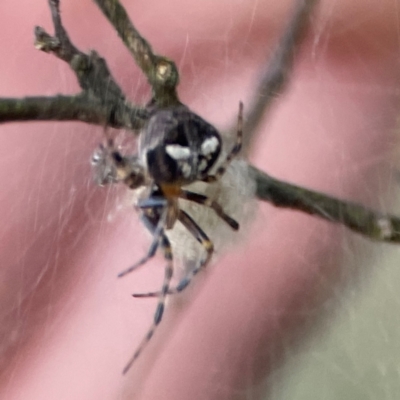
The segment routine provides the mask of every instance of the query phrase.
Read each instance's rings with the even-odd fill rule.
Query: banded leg
[[[173,259],[171,246],[169,240],[162,230],[161,237],[161,245],[164,251],[164,256],[167,262],[165,269],[164,279],[161,291],[158,294],[158,302],[156,310],[154,316],[153,322],[144,338],[142,340],[139,346],[123,370],[123,374],[126,374],[134,362],[139,356],[142,352],[154,334],[155,331],[162,319],[165,307],[165,303],[166,297],[169,292],[169,287],[171,279],[173,275]]]
[[[230,153],[227,156],[224,162],[220,166],[217,170],[214,175],[209,175],[201,180],[205,182],[210,183],[217,181],[225,172],[231,162],[237,155],[240,151],[242,147],[243,135],[243,104],[241,101],[239,104],[239,110],[237,128],[237,137],[236,142]]]
[[[216,202],[204,195],[185,190],[181,190],[179,197],[205,206],[209,207],[215,211],[215,213],[235,231],[239,229],[239,225],[237,221],[232,218],[225,213],[219,203]]]
[[[179,293],[184,290],[190,283],[194,277],[199,272],[207,266],[213,254],[214,250],[213,244],[208,237],[192,218],[183,210],[179,210],[178,219],[188,230],[206,250],[207,254],[204,260],[203,260],[191,271],[179,282],[177,286],[168,290],[167,295]],[[160,295],[160,292],[150,292],[146,293],[141,293],[133,294],[132,296],[137,298],[156,297]]]
[[[160,243],[160,240],[162,236],[165,224],[167,212],[166,208],[161,211],[161,216],[155,216],[152,218],[144,212],[141,217],[144,224],[153,235],[153,240],[147,253],[143,258],[133,265],[118,274],[118,278],[121,278],[135,270],[139,267],[143,265],[148,261],[155,255]]]

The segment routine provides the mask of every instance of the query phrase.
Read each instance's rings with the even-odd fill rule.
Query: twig
[[[104,59],[102,58],[94,51],[89,54],[86,54],[78,50],[71,42],[62,25],[58,5],[60,0],[49,0],[56,36],[52,37],[42,27],[35,27],[35,47],[42,51],[54,54],[55,56],[68,63],[74,72],[82,89],[104,101],[110,100],[113,101],[125,101],[125,95],[113,78]]]
[[[153,90],[153,101],[160,107],[179,104],[179,100],[176,91],[176,87],[179,82],[179,74],[176,66],[174,62],[166,57],[155,54],[150,45],[140,34],[133,25],[128,16],[125,10],[118,0],[94,0],[114,27],[126,46],[133,56],[138,66],[141,68]]]
[[[248,106],[249,112],[246,116],[244,127],[244,149],[248,152],[250,144],[253,140],[261,120],[265,118],[276,96],[283,92],[290,79],[289,78],[292,71],[294,59],[298,55],[310,26],[310,20],[312,13],[319,1],[317,0],[297,0],[292,16],[289,19],[283,35],[281,39],[278,43],[272,56],[264,63],[265,69],[261,71],[258,84],[254,92],[254,97],[247,102]]]
[[[250,166],[251,171],[256,182],[257,191],[256,196],[261,200],[269,202],[278,207],[295,209],[309,214],[318,216],[329,221],[342,224],[348,228],[371,239],[385,242],[400,243],[400,218],[387,214],[383,214],[373,211],[355,203],[340,200],[336,198],[275,179],[254,167]]]
[[[76,76],[82,91],[79,95],[71,96],[35,97],[20,99],[0,99],[0,122],[35,120],[73,120],[135,130],[142,128],[146,121],[148,113],[143,107],[137,107],[126,100],[125,95],[112,76],[105,60],[93,51],[89,54],[85,54],[74,46],[62,24],[59,7],[59,0],[49,0],[53,23],[56,36],[52,36],[40,27],[35,27],[35,47],[40,50],[54,55],[69,64]]]
[[[87,123],[102,125],[106,124],[115,128],[128,128],[137,130],[141,128],[147,119],[147,111],[139,107],[135,107],[125,103],[116,106],[112,104],[99,104],[95,98],[89,98],[85,95],[67,96],[58,95],[60,96],[48,97],[4,98],[0,98],[0,123],[6,122],[29,121],[79,121]]]

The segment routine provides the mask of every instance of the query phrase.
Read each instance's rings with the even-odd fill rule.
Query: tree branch
[[[112,98],[118,101],[125,101],[125,96],[122,91],[113,78],[107,66],[106,61],[93,51],[89,55],[78,50],[69,42],[65,38],[51,37],[42,27],[35,27],[35,47],[40,50],[45,52],[54,54],[55,56],[68,63],[71,68],[74,72],[82,89],[101,99]],[[50,5],[54,2],[50,0]]]
[[[0,122],[31,120],[74,120],[111,126],[117,128],[125,128],[135,130],[142,128],[148,115],[144,108],[134,106],[127,101],[125,95],[110,73],[106,61],[94,51],[86,54],[75,47],[70,40],[68,35],[62,24],[59,6],[59,0],[49,0],[53,23],[56,36],[52,36],[40,27],[35,27],[35,47],[40,50],[54,55],[69,64],[75,74],[82,89],[82,93],[75,96],[38,97],[19,99],[0,99]]]
[[[176,91],[176,87],[179,82],[179,72],[174,62],[166,57],[155,54],[150,45],[139,33],[130,20],[125,10],[118,0],[94,0],[116,30],[118,34],[134,58],[138,66],[141,68],[153,90],[153,101],[160,107],[175,105],[180,103]]]
[[[0,98],[0,123],[8,122],[27,121],[78,121],[93,124],[102,125],[106,124],[116,128],[129,128],[135,130],[141,129],[147,119],[147,113],[145,109],[139,107],[135,107],[125,103],[117,105],[111,104],[101,104],[83,94],[74,96],[35,97],[15,98]]]
[[[248,103],[249,112],[245,119],[244,130],[245,134],[244,139],[244,149],[248,150],[249,146],[255,135],[260,123],[266,116],[273,102],[278,95],[283,92],[290,80],[289,77],[292,71],[295,58],[301,50],[304,40],[310,27],[311,16],[315,8],[318,4],[320,0],[298,0],[285,28],[284,32],[273,53],[272,57],[268,57],[263,70],[261,71],[258,84],[253,97]]]
[[[342,224],[348,228],[371,239],[386,242],[400,243],[400,218],[394,216],[373,211],[355,203],[340,200],[333,197],[274,179],[270,176],[254,167],[250,165],[250,169],[256,183],[256,196],[261,200],[272,203],[275,207],[289,208],[297,210],[326,219],[330,222],[334,222]]]

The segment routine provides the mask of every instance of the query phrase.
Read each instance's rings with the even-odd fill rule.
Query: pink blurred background
[[[3,215],[0,231],[0,397],[12,400],[23,399],[227,399],[262,398],[291,349],[306,341],[313,331],[330,324],[328,316],[334,311],[334,291],[348,283],[350,274],[341,263],[344,229],[296,212],[261,205],[254,226],[249,230],[247,243],[236,247],[199,278],[191,291],[170,302],[165,318],[149,346],[125,378],[120,373],[150,323],[155,305],[154,301],[132,299],[130,293],[157,289],[162,281],[162,257],[126,279],[116,280],[116,274],[138,259],[147,249],[149,239],[131,208],[116,211],[124,192],[95,187],[91,180],[89,159],[102,134],[101,128],[75,123],[3,124],[0,129],[0,205]],[[253,163],[278,178],[377,208],[388,190],[392,152],[397,145],[396,128],[399,102],[399,15],[392,1],[323,1],[312,23],[312,33],[297,64],[289,90],[277,99],[273,112],[261,128],[250,159]],[[248,99],[255,86],[258,70],[276,43],[293,3],[288,1],[171,1],[124,2],[134,23],[157,51],[174,59],[182,72],[179,92],[184,103],[221,129],[235,119],[238,101]],[[3,0],[0,6],[1,97],[77,92],[78,87],[68,67],[53,57],[37,51],[33,47],[33,26],[40,25],[53,32],[46,1],[35,2]],[[72,40],[82,50],[95,49],[106,58],[114,75],[131,99],[144,104],[147,95],[146,82],[112,29],[91,1],[72,0],[61,2],[63,20]]]

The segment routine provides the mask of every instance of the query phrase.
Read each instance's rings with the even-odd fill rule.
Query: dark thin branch
[[[256,182],[256,196],[260,199],[269,202],[278,207],[295,209],[309,214],[318,216],[331,222],[339,223],[356,232],[375,240],[386,242],[400,243],[400,218],[393,216],[376,212],[355,203],[340,200],[330,196],[294,185],[280,181],[251,166],[250,168]]]
[[[284,29],[284,33],[273,54],[265,63],[265,68],[260,74],[259,82],[255,91],[255,95],[250,101],[248,107],[249,111],[244,126],[244,147],[247,151],[250,144],[253,139],[261,120],[265,118],[271,105],[276,97],[283,91],[288,83],[293,66],[294,58],[298,55],[310,26],[310,20],[312,13],[319,0],[297,0],[292,15]]]
[[[42,27],[35,27],[35,47],[40,50],[54,54],[55,56],[68,63],[74,72],[82,89],[88,97],[94,96],[97,103],[104,104],[111,102],[117,105],[125,102],[125,95],[112,76],[105,60],[94,51],[89,54],[86,54],[76,48],[71,42],[62,24],[59,5],[59,0],[49,0],[49,4],[56,36],[52,37]]]
[[[147,112],[142,108],[136,107],[128,102],[123,92],[112,76],[105,60],[93,51],[88,54],[83,53],[72,44],[67,33],[62,24],[59,6],[59,0],[49,0],[53,23],[56,36],[52,36],[40,27],[35,27],[35,48],[54,55],[69,64],[75,74],[83,93],[75,96],[56,96],[52,98],[41,97],[20,99],[0,99],[0,111],[1,117],[0,122],[23,120],[30,118],[36,120],[74,120],[111,126],[117,128],[139,129],[143,127],[147,117]],[[53,98],[54,104],[50,103]],[[23,106],[27,108],[22,110]]]
[[[29,121],[33,120],[40,121],[53,120],[70,121],[74,120],[91,123],[101,123],[103,116],[98,113],[95,105],[87,102],[87,100],[79,96],[56,96],[52,97],[43,97],[7,98],[0,99],[0,122],[21,121]]]
[[[62,60],[67,62],[77,77],[80,87],[85,91],[89,92],[100,99],[115,99],[118,101],[124,101],[125,97],[122,91],[113,78],[104,59],[100,57],[97,53],[93,51],[88,55],[78,50],[69,42],[64,38],[53,37],[47,33],[42,27],[35,27],[35,47],[40,50],[53,54]],[[54,2],[50,1],[51,5]]]
[[[61,96],[47,97],[5,98],[0,98],[0,123],[6,122],[29,121],[78,121],[93,124],[102,125],[106,124],[115,128],[128,128],[136,130],[142,128],[147,118],[147,112],[142,108],[134,107],[124,103],[117,106],[110,104],[98,104],[93,98],[89,98],[83,95],[71,96]]]
[[[55,31],[55,37],[57,44],[51,48],[50,46],[48,50],[53,52],[60,58],[65,61],[69,63],[76,54],[80,53],[78,49],[74,46],[70,40],[68,35],[62,24],[61,17],[60,18],[59,0],[49,0],[49,4],[51,12],[53,24]],[[44,39],[51,38],[50,35],[46,34],[42,28],[43,38]],[[36,30],[42,29],[40,28],[36,28]],[[35,36],[38,38],[38,35]]]
[[[176,91],[176,87],[179,82],[179,74],[176,66],[174,62],[166,57],[155,54],[150,45],[139,33],[130,20],[124,8],[118,0],[94,0],[113,26],[134,58],[137,64],[146,76],[153,90],[153,99],[159,107],[178,104],[179,100]]]

